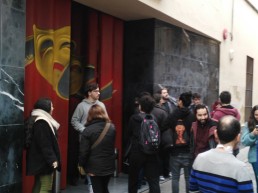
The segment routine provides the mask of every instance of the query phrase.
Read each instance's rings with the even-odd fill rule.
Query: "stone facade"
[[[0,153],[0,193],[10,192],[15,193],[21,192],[22,180],[22,161],[23,139],[23,122],[24,100],[24,67],[25,45],[25,0],[0,0],[0,76]]]

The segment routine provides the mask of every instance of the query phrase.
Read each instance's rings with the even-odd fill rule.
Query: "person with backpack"
[[[161,132],[161,134],[163,130],[163,126],[167,118],[168,114],[166,110],[161,107],[161,95],[158,93],[153,94],[153,96],[156,103],[151,113],[156,119]],[[160,181],[164,181],[165,179],[170,177],[169,158],[169,154],[167,150],[162,148],[160,148],[159,155],[159,159],[160,177]]]
[[[139,100],[139,108],[140,112],[131,116],[129,121],[128,130],[128,135],[131,140],[131,147],[129,157],[129,166],[128,189],[128,193],[137,193],[138,185],[138,178],[140,170],[143,169],[145,177],[149,185],[149,193],[160,193],[159,178],[159,160],[158,155],[160,139],[160,132],[157,124],[154,117],[150,114],[155,104],[154,98],[148,95],[144,95]]]
[[[191,131],[192,122],[195,121],[195,116],[189,108],[190,103],[191,105],[192,93],[190,92],[186,92],[181,94],[178,100],[178,108],[173,113],[169,115],[165,124],[165,127],[172,130],[173,147],[170,151],[170,164],[172,176],[172,193],[179,193],[179,181],[182,167],[184,170],[184,174],[185,180],[186,192],[189,192],[189,178],[192,162],[192,155],[190,151],[190,147]]]
[[[35,179],[33,187],[33,193],[40,193],[51,192],[52,188],[54,171],[56,170],[61,171],[60,151],[57,139],[57,131],[61,125],[52,117],[53,105],[51,100],[47,98],[43,98],[38,100],[35,104],[31,114],[31,118],[35,120],[31,129],[30,132],[26,132],[27,134],[30,133],[30,137],[26,136],[25,140],[26,148],[27,148],[26,155],[26,174],[30,176],[35,176]]]

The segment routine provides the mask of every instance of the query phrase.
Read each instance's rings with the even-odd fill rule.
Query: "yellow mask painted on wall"
[[[41,76],[45,78],[48,83],[52,85],[53,90],[56,91],[57,95],[62,98],[67,99],[69,95],[69,69],[68,69],[70,61],[70,25],[56,30],[46,30],[38,29],[34,24],[33,28],[34,34],[34,41],[35,61],[36,67]]]

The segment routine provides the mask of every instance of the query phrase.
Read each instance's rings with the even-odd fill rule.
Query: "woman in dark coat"
[[[51,116],[54,108],[52,103],[50,99],[44,98],[38,100],[35,104],[31,116],[35,117],[35,121],[33,125],[33,134],[30,145],[27,149],[26,158],[26,171],[27,175],[31,175],[35,176],[35,180],[33,188],[33,193],[43,193],[52,191],[53,178],[53,174],[55,169],[60,171],[61,167],[60,160],[60,152],[57,140],[57,130],[60,126],[58,122]]]
[[[114,173],[115,167],[115,153],[114,155],[115,136],[116,134],[114,125],[110,124],[109,128],[103,139],[101,141],[95,148],[91,149],[91,147],[99,137],[107,123],[110,123],[110,120],[105,112],[101,106],[97,105],[93,105],[90,109],[88,115],[86,127],[82,134],[81,138],[80,151],[79,164],[84,168],[86,172],[90,177],[92,182],[93,192],[96,193],[109,193],[108,188],[108,184],[111,177]]]

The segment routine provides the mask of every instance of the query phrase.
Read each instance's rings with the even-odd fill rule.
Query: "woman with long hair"
[[[247,123],[246,122],[244,127],[243,127],[241,139],[242,144],[246,146],[250,146],[250,148],[248,154],[248,160],[251,164],[255,173],[256,183],[258,182],[258,158],[257,160],[258,154],[257,155],[258,147],[258,105],[256,105],[252,108],[249,119]],[[257,187],[257,193],[258,191],[258,185]]]
[[[115,168],[115,155],[114,151],[115,141],[115,136],[116,134],[114,125],[109,122],[111,122],[108,116],[102,107],[98,105],[93,105],[90,109],[88,113],[87,123],[83,132],[82,131],[80,146],[80,150],[79,165],[83,167],[86,173],[90,176],[94,193],[109,193],[108,188],[108,184],[112,175],[114,174]],[[103,137],[100,141],[99,139],[104,129],[105,131]],[[97,145],[96,145],[95,141],[98,141]]]
[[[33,189],[33,193],[46,193],[51,192],[52,188],[54,171],[57,169],[59,172],[61,169],[60,156],[60,152],[57,140],[57,131],[60,125],[52,116],[53,109],[53,105],[51,100],[47,98],[41,98],[34,104],[34,108],[30,114],[35,118],[32,129],[32,133],[33,133],[30,145],[27,146],[26,159],[26,171],[27,175],[31,175],[35,176],[35,179]]]

